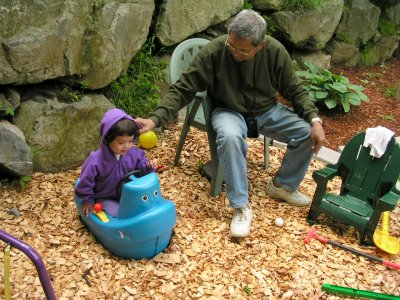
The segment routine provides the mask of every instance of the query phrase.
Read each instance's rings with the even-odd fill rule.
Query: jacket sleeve
[[[132,157],[135,161],[134,165],[136,165],[135,169],[143,171],[144,175],[155,172],[155,170],[150,164],[150,162],[147,157],[146,159],[145,153],[143,150],[135,148]],[[128,170],[131,171],[133,170]]]
[[[317,117],[318,110],[309,98],[307,90],[304,87],[301,80],[296,74],[290,57],[286,50],[282,47],[279,48],[277,56],[275,70],[276,78],[278,85],[278,91],[284,98],[292,103],[294,111],[301,117],[307,121],[311,123],[311,119]]]
[[[74,189],[74,191],[78,197],[78,198],[82,199],[82,203],[89,204],[94,204],[94,195],[95,179],[98,173],[95,164],[91,163],[90,156],[85,162],[82,167],[82,169],[79,182],[77,184]]]
[[[151,119],[153,120],[157,127],[164,124],[175,117],[179,110],[191,102],[194,98],[197,92],[201,92],[207,89],[210,78],[212,62],[208,60],[208,56],[204,55],[207,45],[201,49],[193,60],[186,72],[182,73],[179,79],[175,83],[170,86],[168,91],[154,111],[149,114]]]

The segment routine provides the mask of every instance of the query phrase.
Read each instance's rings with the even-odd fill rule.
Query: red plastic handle
[[[383,262],[383,264],[396,269],[400,269],[400,265],[396,263],[384,260],[383,260],[382,264]]]

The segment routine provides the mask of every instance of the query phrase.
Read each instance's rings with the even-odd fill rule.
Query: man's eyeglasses
[[[228,39],[226,39],[225,44],[227,47],[231,52],[240,54],[240,55],[245,57],[250,56],[256,47],[250,50],[241,50],[236,48],[229,44]]]

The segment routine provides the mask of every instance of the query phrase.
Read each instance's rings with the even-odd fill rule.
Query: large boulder
[[[146,40],[154,9],[154,1],[148,0],[139,1],[133,0],[104,0],[100,1],[84,0],[55,0],[51,1],[4,1],[1,5],[2,18],[0,20],[0,84],[25,84],[36,83],[55,78],[61,78],[81,84],[92,89],[102,88],[127,70],[131,60]]]
[[[367,50],[364,50],[361,56],[361,64],[365,66],[370,65],[381,63],[387,60],[391,57],[398,46],[399,39],[395,36],[387,37],[377,34],[374,38],[372,42],[369,46]]]
[[[9,175],[21,177],[22,176],[28,176],[32,174],[33,166],[31,151],[28,145],[26,144],[24,135],[20,129],[6,120],[0,120],[0,178],[4,175]]]
[[[398,30],[399,33],[400,29],[400,2],[398,2],[398,3],[394,5],[389,7],[383,11],[385,18],[393,22],[397,26]]]
[[[344,42],[358,46],[363,45],[375,35],[378,25],[378,23],[381,12],[380,8],[372,4],[367,0],[346,0],[346,8],[343,12],[343,16],[337,28],[336,33],[337,39]]]
[[[331,1],[325,1],[322,5],[315,9],[302,10],[296,11],[280,11],[275,13],[271,16],[274,22],[278,25],[282,38],[286,40],[287,43],[299,49],[314,50],[320,50],[324,48],[326,44],[331,38],[340,20],[343,9],[343,0],[333,0]]]
[[[252,1],[253,7],[254,9],[263,11],[276,10],[280,10],[283,6],[285,2],[285,0],[254,0]]]
[[[331,59],[333,63],[341,64],[346,66],[353,67],[358,65],[359,64],[361,55],[358,47],[355,46],[347,43],[335,41],[333,41],[330,47]]]
[[[60,102],[55,99],[44,99],[41,102],[30,100],[25,101],[21,103],[18,113],[12,122],[25,134],[28,145],[33,149],[35,154],[33,165],[34,171],[47,172],[57,172],[67,170],[79,166],[86,158],[91,151],[99,148],[99,124],[102,117],[105,112],[114,106],[109,100],[102,95],[98,94],[90,94],[82,97],[81,101],[69,104]]]
[[[299,52],[293,55],[293,56],[297,63],[299,63],[303,64],[306,62],[312,63],[315,66],[320,69],[330,69],[330,65],[331,59],[330,55],[327,55],[321,51],[315,51],[313,52],[304,52],[306,53]]]
[[[161,15],[157,18],[157,24],[155,33],[157,37],[164,46],[170,46],[178,43],[190,36],[205,30],[210,26],[226,20],[241,10],[243,2],[242,0],[228,0],[212,1],[202,0],[198,1],[184,0],[167,0],[164,5]]]

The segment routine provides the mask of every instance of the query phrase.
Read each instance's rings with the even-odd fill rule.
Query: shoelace
[[[247,207],[242,207],[244,208],[239,208],[235,210],[234,216],[233,218],[239,222],[243,222],[245,220],[244,215],[245,217],[245,210],[249,210],[248,209]]]

